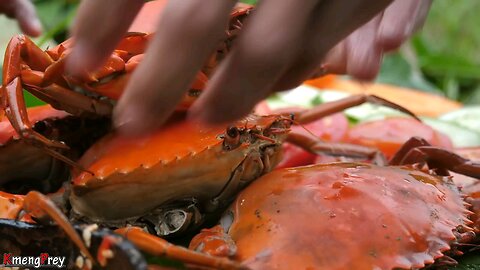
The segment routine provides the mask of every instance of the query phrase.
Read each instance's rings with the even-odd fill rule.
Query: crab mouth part
[[[178,236],[195,229],[204,222],[204,217],[199,209],[198,202],[194,199],[190,198],[170,203],[159,207],[142,216],[133,217],[120,220],[108,221],[102,221],[89,219],[88,217],[76,214],[73,210],[71,213],[71,219],[77,221],[84,223],[96,223],[102,227],[106,227],[112,229],[116,229],[131,226],[140,227],[152,234],[162,237],[173,237]]]
[[[223,139],[223,146],[224,150],[229,151],[233,150],[237,148],[244,143],[254,143],[258,140],[262,140],[267,142],[273,145],[278,144],[278,136],[284,136],[290,132],[290,127],[293,122],[293,114],[288,117],[282,116],[278,119],[274,121],[271,125],[264,129],[259,128],[255,126],[248,128],[246,124],[245,127],[241,128],[234,126],[228,126],[224,134],[220,135],[220,139]]]
[[[139,219],[138,223],[143,223],[149,232],[164,237],[170,237],[181,234],[194,228],[202,222],[203,220],[201,213],[195,203],[193,203],[185,207],[173,208],[166,210],[164,208],[154,211],[150,214]]]

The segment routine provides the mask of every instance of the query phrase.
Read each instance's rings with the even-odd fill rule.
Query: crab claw
[[[480,179],[480,163],[477,163],[462,157],[448,150],[432,146],[424,139],[417,137],[413,137],[405,143],[390,161],[390,165],[397,165],[421,163],[427,163],[430,169],[438,170],[442,172],[441,174],[449,174],[444,170],[449,170],[461,174],[475,178]]]
[[[444,168],[454,172],[458,173],[475,178],[480,179],[480,163],[477,163],[462,157],[450,151],[441,148],[430,146],[424,146],[416,148],[418,149],[416,150],[421,151],[430,167],[440,168]]]

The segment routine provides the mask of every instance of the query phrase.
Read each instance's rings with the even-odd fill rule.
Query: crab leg
[[[42,194],[36,191],[31,191],[24,197],[24,202],[23,209],[28,213],[40,219],[44,217],[49,217],[55,221],[65,232],[85,256],[93,262],[95,262],[93,257],[78,234],[65,216],[55,205],[49,198]]]
[[[337,155],[350,157],[357,158],[365,158],[373,160],[374,163],[378,165],[384,165],[387,163],[385,158],[383,154],[378,150],[374,148],[351,144],[343,143],[336,143],[324,142],[318,138],[313,136],[307,136],[303,134],[291,131],[286,140],[286,141],[302,148],[305,150],[314,154],[324,154],[336,156]]]
[[[5,108],[6,115],[12,124],[16,132],[22,137],[33,142],[37,142],[48,147],[54,148],[67,149],[69,148],[64,144],[59,142],[52,141],[40,134],[36,132],[32,129],[32,125],[28,118],[26,107],[23,95],[23,90],[20,82],[20,78],[16,78],[3,89],[4,92],[2,96],[5,99],[4,104],[6,104],[6,110]]]
[[[217,257],[212,256],[202,253],[190,250],[183,247],[177,246],[170,243],[165,240],[149,234],[138,227],[129,227],[118,229],[114,231],[124,236],[142,250],[143,250],[153,255],[159,256],[163,256],[181,261],[187,263],[205,267],[210,267],[216,269],[249,269],[245,266],[243,266],[238,263],[227,258]]]
[[[6,51],[6,57],[4,61],[4,67],[6,67],[3,73],[3,86],[1,90],[2,106],[0,109],[5,110],[7,116],[18,134],[28,140],[53,148],[68,149],[63,143],[52,141],[33,131],[31,122],[29,121],[23,93],[21,80],[22,66],[22,56],[31,62],[30,67],[43,72],[53,61],[48,54],[44,52],[39,48],[29,39],[22,35],[20,35],[11,39]]]
[[[34,145],[42,148],[45,152],[53,157],[62,161],[80,170],[84,171],[85,169],[65,156],[51,149],[53,148],[60,149],[70,149],[64,143],[51,140],[38,133],[33,130],[32,125],[28,117],[27,110],[24,102],[23,91],[19,82],[19,78],[15,78],[6,88],[3,88],[5,96],[1,97],[6,99],[6,104],[15,104],[7,106],[6,114],[10,122],[15,130],[20,136]],[[13,83],[14,87],[10,87]]]
[[[3,78],[3,83],[0,95],[1,100],[0,109],[7,112],[11,110],[10,105],[8,101],[7,92],[11,94],[16,94],[17,99],[15,101],[17,105],[14,112],[9,113],[16,115],[16,119],[17,125],[16,129],[19,134],[21,134],[19,128],[21,125],[28,127],[29,123],[22,91],[21,81],[20,81],[22,69],[22,57],[32,62],[30,67],[36,70],[44,71],[47,67],[53,63],[53,59],[39,48],[29,39],[23,35],[19,35],[12,38],[9,43],[6,50],[4,62]]]
[[[6,57],[4,62],[3,83],[0,94],[0,110],[5,111],[6,115],[16,132],[23,138],[32,144],[43,148],[49,154],[56,158],[61,160],[74,167],[82,169],[77,164],[61,154],[54,151],[50,148],[63,149],[69,149],[64,143],[51,140],[38,133],[33,130],[31,121],[29,119],[23,94],[22,83],[31,92],[40,98],[49,102],[59,108],[70,107],[77,108],[79,107],[85,111],[97,114],[111,114],[112,106],[109,104],[100,102],[75,92],[71,91],[56,84],[51,84],[43,89],[39,86],[43,84],[43,75],[45,70],[53,64],[53,59],[45,52],[40,49],[29,39],[22,34],[11,39],[6,52]],[[26,69],[25,64],[27,65],[34,70]],[[29,63],[23,63],[24,59]]]
[[[386,106],[404,113],[407,114],[420,121],[416,115],[412,112],[405,108],[387,100],[374,95],[359,94],[348,97],[335,101],[322,104],[311,109],[308,109],[295,113],[295,119],[297,123],[301,124],[305,124],[335,113],[340,112],[346,109],[363,104],[368,102],[369,103]]]
[[[425,139],[418,137],[412,137],[404,143],[400,149],[394,155],[389,162],[389,165],[398,165],[413,164],[423,160],[419,157],[417,150],[412,152],[413,149],[424,146],[431,146]]]
[[[448,175],[447,169],[448,170],[475,178],[480,178],[480,164],[464,158],[450,151],[440,148],[432,146],[424,140],[417,137],[413,137],[404,144],[391,160],[391,165],[398,165],[419,163],[426,162],[430,168],[437,170],[438,173],[442,175]],[[445,167],[445,171],[441,170]]]

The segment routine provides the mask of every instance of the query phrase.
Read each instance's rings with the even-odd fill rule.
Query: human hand
[[[383,51],[394,48],[412,32],[421,14],[417,11],[429,1],[411,0],[398,0],[384,12],[387,16],[378,16],[345,40],[327,55],[336,44],[387,7],[392,0],[305,0],[300,6],[296,0],[262,0],[245,25],[231,52],[222,62],[202,95],[190,110],[190,115],[201,120],[214,123],[231,121],[248,113],[256,103],[272,92],[295,87],[318,71],[320,65],[326,58],[328,71],[350,73],[359,77],[370,77],[378,68]],[[181,1],[169,1],[159,22],[158,30],[146,53],[148,55],[136,70],[116,107],[114,118],[115,125],[124,133],[135,134],[149,131],[161,125],[171,113],[222,36],[228,20],[229,13],[236,1],[210,1],[185,0]],[[143,4],[141,0],[83,0],[73,32],[76,43],[70,59],[70,68],[75,73],[96,68],[112,51]]]
[[[27,34],[31,36],[39,36],[42,31],[42,26],[36,14],[35,8],[30,0],[0,0],[0,12],[8,16],[8,17],[15,18],[18,22],[22,31]]]
[[[398,49],[410,36],[422,26],[426,18],[432,2],[431,0],[396,0],[383,11],[367,23],[356,30],[345,39],[335,46],[327,55],[324,60],[324,66],[318,71],[319,75],[326,73],[347,74],[362,80],[371,80],[378,74],[384,53]]]

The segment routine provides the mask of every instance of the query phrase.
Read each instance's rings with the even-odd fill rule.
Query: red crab
[[[93,222],[103,226],[119,228],[129,225],[135,225],[161,236],[175,235],[200,224],[205,216],[214,216],[231,202],[239,190],[262,175],[269,172],[279,161],[281,145],[286,139],[314,152],[328,152],[341,155],[347,150],[361,156],[376,156],[377,151],[364,147],[337,145],[328,145],[314,137],[289,131],[292,123],[306,123],[336,111],[360,104],[367,101],[383,104],[402,110],[395,105],[376,97],[359,95],[349,97],[343,100],[321,105],[317,108],[296,113],[293,121],[290,115],[250,116],[229,127],[206,127],[194,122],[187,121],[180,115],[156,133],[140,138],[125,138],[112,133],[95,143],[79,161],[80,165],[90,172],[80,172],[73,180],[65,197],[71,205],[70,215],[73,221]],[[68,221],[47,198],[36,192],[26,194],[27,210],[33,211],[38,220],[49,215],[72,236],[74,231]],[[239,264],[225,259],[218,259],[230,266]]]
[[[43,51],[25,36],[19,35],[12,38],[6,50],[3,68],[3,83],[0,93],[0,109],[5,112],[14,129],[22,138],[45,148],[66,149],[65,144],[48,139],[33,130],[25,105],[23,94],[23,88],[42,100],[52,105],[54,108],[64,110],[74,115],[81,116],[110,116],[115,102],[121,95],[133,71],[141,60],[146,46],[153,34],[145,32],[130,32],[120,42],[103,67],[96,71],[86,73],[80,78],[71,76],[64,72],[67,57],[74,42],[70,39],[53,48]],[[241,20],[248,14],[252,7],[245,5],[239,5],[232,12],[232,16],[226,39],[205,66],[204,71],[209,74],[212,69],[230,47],[236,31],[241,27]],[[197,76],[195,81],[179,106],[180,111],[188,108],[204,87],[208,77],[201,71]],[[151,9],[162,9],[164,0],[147,4]],[[139,18],[142,24],[149,24],[150,18],[146,22]]]
[[[215,228],[204,230],[191,241],[190,248],[210,255],[229,257],[251,269],[405,269],[420,268],[432,263],[447,264],[453,262],[446,254],[459,254],[458,245],[472,240],[475,235],[470,227],[469,211],[461,193],[452,183],[450,177],[444,176],[445,168],[480,178],[480,164],[468,161],[446,150],[429,146],[423,139],[409,141],[398,153],[392,161],[395,166],[380,167],[376,165],[359,163],[335,163],[277,170],[262,177],[243,190]],[[439,176],[419,169],[426,162]]]
[[[194,122],[174,119],[156,133],[139,138],[126,138],[113,133],[98,141],[77,163],[89,172],[82,172],[73,179],[70,200],[74,215],[83,220],[122,228],[126,224],[140,225],[149,229],[159,235],[167,235],[181,232],[193,224],[198,224],[202,219],[202,213],[214,213],[226,206],[240,189],[260,176],[272,170],[281,158],[281,146],[287,140],[313,152],[326,152],[341,155],[345,149],[360,156],[376,157],[377,150],[358,146],[327,144],[312,136],[289,130],[292,123],[307,123],[336,111],[370,101],[395,107],[394,105],[376,97],[359,95],[350,97],[339,101],[321,105],[314,109],[297,112],[292,120],[288,114],[262,116],[252,115],[225,129],[224,126],[206,127]]]

